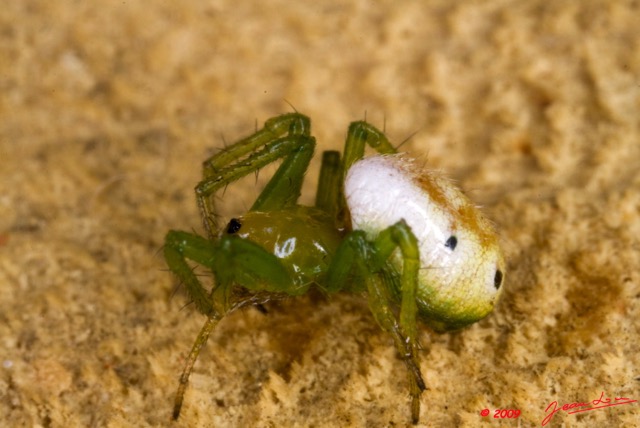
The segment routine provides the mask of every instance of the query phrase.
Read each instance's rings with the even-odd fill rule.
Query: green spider
[[[164,255],[169,268],[181,280],[197,309],[207,317],[187,359],[175,398],[173,419],[178,419],[190,374],[201,349],[215,326],[224,316],[243,306],[260,305],[270,300],[304,294],[313,286],[328,294],[342,291],[367,294],[370,308],[378,324],[393,337],[396,347],[408,370],[412,423],[419,422],[421,392],[426,389],[418,361],[417,319],[438,331],[457,329],[480,320],[490,313],[502,290],[505,264],[494,229],[474,205],[451,182],[432,172],[425,172],[406,156],[399,155],[383,133],[364,121],[353,122],[349,127],[343,155],[335,151],[324,151],[315,207],[297,205],[304,176],[314,152],[315,140],[310,134],[310,119],[301,114],[291,113],[269,119],[262,129],[219,152],[203,163],[204,177],[195,189],[207,237],[181,231],[170,231],[165,238]],[[213,196],[220,188],[277,160],[283,161],[249,211],[220,227]],[[211,290],[206,289],[195,274],[188,260],[211,270],[216,283]],[[378,154],[364,158],[365,145],[374,149]]]

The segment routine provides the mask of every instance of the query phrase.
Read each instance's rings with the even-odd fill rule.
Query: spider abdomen
[[[401,155],[376,155],[361,160],[353,164],[345,179],[345,194],[354,230],[363,230],[371,239],[381,231],[401,220],[407,222],[419,243],[421,270],[417,298],[421,318],[437,330],[446,330],[460,327],[475,322],[490,313],[499,294],[504,274],[504,260],[498,243],[498,239],[490,223],[464,194],[450,181],[435,172],[425,171],[417,166],[413,160]]]

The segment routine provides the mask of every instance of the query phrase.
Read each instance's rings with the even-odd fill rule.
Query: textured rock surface
[[[422,369],[430,389],[422,396],[422,422],[429,426],[475,426],[492,418],[494,409],[520,409],[522,426],[539,425],[550,402],[584,402],[604,396],[640,399],[640,273],[640,35],[638,2],[581,1],[468,2],[452,7],[449,1],[411,2],[266,2],[261,7],[233,1],[71,2],[8,1],[0,13],[0,418],[10,426],[167,426],[181,365],[203,321],[176,288],[159,252],[167,229],[201,229],[192,189],[199,178],[201,161],[219,146],[253,131],[256,122],[294,108],[311,116],[320,149],[340,149],[349,121],[365,116],[399,142],[413,135],[403,148],[454,178],[482,205],[501,231],[509,266],[504,298],[493,315],[466,330],[441,336],[422,329]],[[389,339],[375,324],[362,297],[342,295],[328,301],[318,295],[267,306],[267,316],[251,309],[231,315],[214,332],[193,373],[179,426],[403,426],[410,420],[406,372]],[[637,403],[569,415],[561,411],[553,420],[576,426],[632,426],[639,413]],[[256,193],[253,177],[227,189],[228,213],[247,208]],[[304,202],[312,202],[319,163],[317,158],[309,173]]]

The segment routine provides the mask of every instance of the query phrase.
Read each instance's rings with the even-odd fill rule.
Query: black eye
[[[241,224],[239,220],[235,218],[232,218],[229,223],[226,231],[228,234],[232,234],[237,232],[241,228]]]
[[[452,251],[456,248],[457,244],[457,238],[454,236],[450,236],[445,243],[445,247],[447,247],[451,249]]]
[[[503,278],[503,274],[500,270],[496,270],[495,276],[494,279],[494,285],[496,289],[499,289],[501,285]]]

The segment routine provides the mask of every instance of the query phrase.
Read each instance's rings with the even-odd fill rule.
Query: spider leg
[[[186,286],[187,292],[195,304],[198,310],[207,316],[207,320],[198,335],[187,358],[179,383],[175,398],[172,416],[174,420],[178,419],[181,410],[183,399],[191,372],[201,350],[216,325],[225,315],[242,306],[264,303],[271,298],[277,298],[279,293],[287,296],[297,285],[292,283],[290,274],[277,257],[255,243],[233,236],[224,236],[215,242],[191,233],[178,231],[170,231],[165,239],[164,254],[170,270],[179,277]],[[206,290],[189,265],[187,259],[211,269],[216,279],[216,286],[210,291]],[[243,289],[256,293],[232,294],[235,284],[241,284]],[[261,297],[261,292],[267,293]]]
[[[236,162],[244,156],[254,151],[258,148],[265,145],[271,141],[288,134],[295,135],[310,135],[310,121],[308,117],[298,113],[289,113],[266,120],[264,127],[253,134],[223,149],[203,162],[203,172],[204,178],[215,176],[220,170],[225,168],[229,165]]]
[[[314,137],[300,136],[294,139],[298,141],[292,148],[283,150],[283,153],[290,153],[285,155],[284,160],[258,197],[249,211],[267,211],[276,210],[295,205],[300,195],[304,177],[314,152],[315,144]]]
[[[322,161],[316,197],[315,206],[327,212],[332,218],[336,218],[338,207],[338,200],[340,193],[341,184],[340,153],[336,151],[323,151]]]
[[[267,162],[261,162],[255,157],[259,152],[261,156],[269,155],[269,147],[282,140],[297,141],[299,146],[314,140],[310,136],[310,120],[305,116],[298,113],[290,113],[268,119],[262,129],[226,148],[212,156],[203,163],[203,179],[196,188],[196,197],[202,213],[204,225],[210,238],[214,237],[217,230],[215,203],[212,196],[218,189],[243,176],[256,171],[265,165],[285,156],[295,150],[290,147],[289,152],[282,153],[274,157],[267,156]],[[284,206],[296,197],[285,197],[284,186],[281,184],[283,177],[291,177],[293,182],[291,187],[287,187],[288,194],[299,195],[297,188],[301,187],[302,179],[308,163],[305,157],[311,158],[313,151],[313,146],[308,154],[300,155],[298,159],[283,163],[268,185],[269,191],[255,203],[268,208],[274,205]]]
[[[343,185],[347,172],[354,163],[364,157],[365,148],[366,144],[380,154],[393,154],[397,152],[383,132],[365,121],[357,121],[351,123],[348,130],[344,148],[342,164],[339,175],[340,184],[339,189],[339,195],[337,198],[337,208],[335,209],[338,225],[341,228],[350,227],[349,215],[343,189]]]
[[[392,226],[382,231],[374,241],[379,263],[385,263],[398,247],[402,254],[403,265],[400,281],[400,305],[399,330],[394,322],[390,331],[395,340],[396,347],[400,352],[409,370],[410,392],[412,399],[411,407],[413,424],[417,423],[419,419],[420,407],[420,396],[426,386],[422,377],[417,356],[419,345],[417,334],[417,309],[416,296],[418,285],[418,274],[420,267],[419,249],[417,239],[406,222],[402,220]],[[380,283],[373,282],[369,288],[370,299],[382,302],[381,305],[385,306],[389,304],[388,296],[396,291],[396,274],[394,269],[386,269],[383,279]],[[389,310],[381,311],[381,317],[389,317]]]
[[[213,242],[203,237],[190,233],[172,230],[168,232],[165,238],[164,253],[165,259],[170,270],[184,283],[187,292],[189,296],[194,303],[198,311],[208,316],[216,314],[211,299],[210,294],[203,286],[191,267],[187,262],[187,259],[205,265],[210,264],[210,258],[215,252]]]
[[[357,121],[351,123],[348,130],[344,151],[343,170],[343,177],[353,163],[364,157],[365,144],[369,146],[381,154],[391,154],[396,153],[396,150],[385,135],[384,133],[365,121]]]
[[[251,211],[262,210],[267,211],[295,204],[300,194],[304,173],[312,156],[315,145],[314,137],[296,134],[278,138],[265,144],[262,148],[252,153],[247,157],[231,165],[221,169],[214,175],[207,177],[195,187],[196,196],[202,215],[205,227],[211,240],[215,237],[214,231],[218,230],[216,221],[215,208],[211,196],[221,188],[238,179],[258,170],[268,164],[283,158],[285,159],[252,207]]]
[[[209,316],[197,337],[194,343],[187,359],[182,373],[180,377],[178,389],[177,389],[174,401],[174,406],[172,414],[172,419],[177,420],[180,414],[186,389],[188,385],[189,378],[194,366],[196,360],[202,348],[206,343],[211,333],[221,318]]]
[[[354,274],[362,276],[369,296],[369,306],[376,320],[383,329],[392,335],[395,345],[408,369],[410,386],[412,417],[414,424],[419,420],[420,402],[420,395],[426,388],[420,369],[416,351],[419,346],[417,335],[417,316],[416,293],[418,282],[418,273],[420,266],[418,243],[409,226],[402,220],[381,232],[371,243],[363,231],[354,231],[347,235],[336,251],[333,262],[328,271],[326,292],[334,292],[350,287],[362,281],[349,281]],[[398,248],[402,255],[402,272],[397,279],[398,273],[390,267],[389,259]],[[398,318],[393,311],[393,305],[398,299],[398,294],[400,299],[400,313]]]
[[[224,236],[214,242],[198,235],[187,232],[170,230],[165,238],[164,255],[170,270],[185,284],[187,292],[198,310],[206,316],[222,317],[233,308],[238,306],[238,302],[232,301],[230,293],[233,285],[238,284],[249,290],[273,292],[293,292],[291,275],[276,256],[257,244],[234,236]],[[206,290],[187,262],[187,259],[211,269],[215,278],[215,287],[210,291]]]

